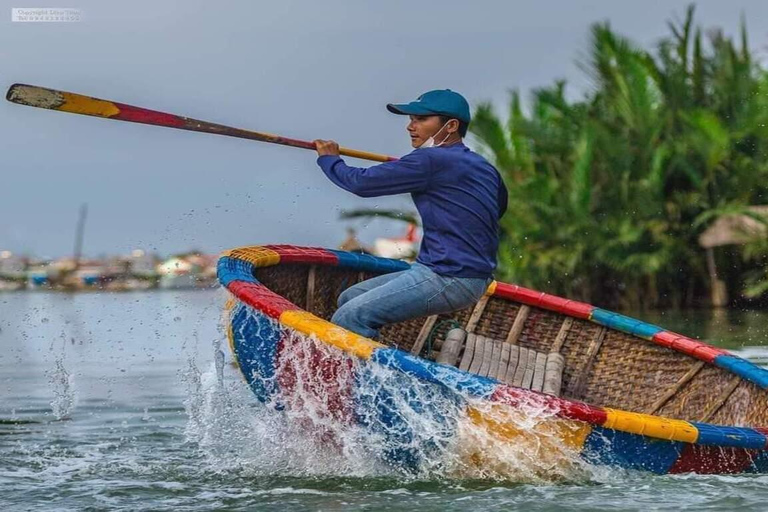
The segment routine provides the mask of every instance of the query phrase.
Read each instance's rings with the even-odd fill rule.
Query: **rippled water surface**
[[[311,450],[280,414],[259,405],[226,360],[216,356],[225,345],[219,324],[224,293],[207,291],[110,294],[0,293],[0,501],[6,510],[210,510],[482,510],[765,510],[768,499],[768,476],[654,476],[593,467],[585,478],[563,483],[532,483],[412,479],[358,456],[326,454]],[[768,314],[760,312],[732,312],[716,315],[706,312],[646,315],[647,320],[721,345],[763,364],[768,363]]]

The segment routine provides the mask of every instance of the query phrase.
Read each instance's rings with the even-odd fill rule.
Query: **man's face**
[[[439,116],[410,115],[410,121],[407,127],[411,140],[412,147],[417,148],[421,146],[428,138],[435,135],[442,126],[441,120]]]

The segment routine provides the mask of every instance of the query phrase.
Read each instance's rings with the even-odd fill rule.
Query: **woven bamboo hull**
[[[286,350],[286,332],[312,335],[332,350],[322,356],[323,370],[312,384],[318,393],[331,396],[328,413],[351,423],[371,412],[355,409],[378,407],[354,395],[363,382],[344,358],[350,355],[368,365],[379,365],[424,382],[431,382],[447,393],[456,392],[512,410],[531,404],[551,410],[557,419],[569,422],[570,432],[563,440],[591,462],[663,473],[719,473],[768,472],[768,421],[768,372],[725,351],[645,323],[587,305],[503,283],[492,283],[486,298],[473,307],[436,318],[419,318],[383,328],[379,344],[327,323],[336,308],[336,297],[348,286],[382,273],[403,270],[407,263],[322,249],[287,246],[264,246],[229,250],[219,261],[219,281],[233,294],[230,341],[244,376],[260,400],[270,402],[272,396],[289,393],[296,382],[279,376],[281,351]],[[415,356],[423,352],[424,335],[450,317],[469,331],[545,353],[556,347],[565,359],[561,398],[510,386],[491,378],[477,376]],[[501,443],[510,442],[510,427],[482,417],[474,417],[479,428],[490,428]],[[440,350],[448,325],[435,329],[433,351]],[[399,453],[401,464],[413,464],[409,453]],[[334,384],[340,378],[351,378],[349,387]]]

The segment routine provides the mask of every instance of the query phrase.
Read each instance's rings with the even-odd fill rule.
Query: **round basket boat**
[[[230,291],[229,337],[233,354],[245,379],[260,400],[282,408],[291,403],[288,398],[300,388],[321,396],[326,415],[339,421],[372,428],[385,423],[385,434],[409,442],[407,418],[396,411],[398,400],[369,389],[371,368],[382,368],[401,377],[401,387],[429,385],[438,391],[428,399],[404,392],[414,409],[425,411],[441,398],[464,407],[477,429],[487,429],[498,443],[514,443],[520,426],[487,416],[477,403],[513,411],[545,410],[558,425],[561,441],[588,462],[659,473],[719,473],[768,472],[768,428],[768,371],[721,349],[647,323],[581,303],[505,283],[492,282],[484,298],[470,308],[445,315],[418,318],[384,327],[377,342],[330,324],[338,295],[346,288],[376,275],[405,270],[410,264],[401,261],[320,248],[274,245],[239,248],[226,252],[218,262],[218,281]],[[318,371],[291,375],[283,361],[291,344],[308,343],[323,345],[314,355]],[[438,363],[450,330],[459,326],[467,335],[454,366]],[[382,455],[388,462],[406,467],[419,463],[413,449],[397,449]],[[560,358],[560,374],[552,376],[546,362]],[[547,390],[550,376],[559,384]]]

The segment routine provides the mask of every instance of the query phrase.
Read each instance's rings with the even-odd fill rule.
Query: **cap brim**
[[[411,103],[407,104],[387,104],[386,107],[389,112],[400,115],[438,115],[438,113],[431,110],[427,109],[422,106]]]

